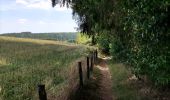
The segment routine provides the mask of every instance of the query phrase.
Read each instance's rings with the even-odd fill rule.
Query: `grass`
[[[112,77],[112,81],[113,83],[112,85],[113,95],[115,95],[117,100],[149,100],[149,98],[143,95],[141,95],[140,90],[140,89],[135,86],[140,84],[135,83],[135,84],[128,79],[133,75],[131,73],[123,64],[119,63],[113,63],[113,61],[110,61],[109,64]]]
[[[0,100],[34,100],[38,99],[37,89],[37,85],[40,84],[44,84],[46,85],[46,89],[50,95],[56,95],[60,90],[69,77],[67,73],[66,73],[69,67],[70,63],[83,56],[86,50],[85,48],[80,46],[76,46],[72,44],[64,44],[60,42],[46,40],[26,39],[0,36]]]

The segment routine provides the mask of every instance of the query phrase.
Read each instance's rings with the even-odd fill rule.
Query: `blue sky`
[[[51,0],[0,0],[0,33],[19,32],[25,31],[38,32],[75,32],[77,26],[75,22],[72,18],[72,10],[65,7],[63,7],[61,8],[58,4],[56,7],[52,8],[51,5]]]

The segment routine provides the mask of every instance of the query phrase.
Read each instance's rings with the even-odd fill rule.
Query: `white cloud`
[[[56,7],[52,8],[51,1],[52,0],[16,0],[16,4],[18,4],[22,5],[27,8],[31,8],[42,9],[46,10],[55,9],[57,11],[67,11],[72,10],[67,8],[68,7],[60,7],[60,5],[56,5]]]
[[[51,6],[51,2],[49,0],[43,1],[45,0],[40,0],[42,1],[33,2],[27,5],[27,7],[32,8],[46,9],[49,10],[47,9],[53,8]]]
[[[36,8],[45,9],[49,9],[51,5],[51,4],[50,0],[16,0],[16,4],[19,4],[24,6],[28,8]]]
[[[16,0],[16,3],[19,4],[27,5],[29,3],[28,0]]]
[[[23,24],[29,21],[26,19],[21,18],[20,20],[19,18],[17,22]]]
[[[51,0],[16,0],[16,4],[19,4],[24,6],[28,8],[35,8],[44,9],[48,9],[52,8],[51,5]]]

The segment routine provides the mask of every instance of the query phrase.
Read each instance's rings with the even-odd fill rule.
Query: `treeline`
[[[133,72],[139,77],[145,75],[157,85],[161,86],[165,86],[170,85],[170,48],[169,50],[170,42],[170,0],[52,0],[52,5],[54,6],[58,3],[69,6],[73,9],[73,17],[78,23],[80,31],[92,37],[93,44],[97,43],[102,50],[111,54],[115,58],[130,65]]]
[[[33,33],[27,32],[24,32],[20,33],[10,33],[2,34],[2,36],[9,36],[13,37],[26,38],[40,39],[53,40],[62,41],[75,42],[77,38],[77,34],[79,33],[74,32],[60,33]]]

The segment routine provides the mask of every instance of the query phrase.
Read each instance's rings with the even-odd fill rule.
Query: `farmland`
[[[56,95],[64,85],[69,77],[67,73],[71,63],[77,59],[82,57],[85,53],[86,51],[85,47],[78,46],[71,44],[65,44],[61,42],[46,40],[27,39],[10,37],[0,36],[0,69],[1,67],[0,74],[0,100],[35,100],[38,98],[37,87],[38,84],[46,84],[46,88],[48,92],[48,94],[52,95]]]

